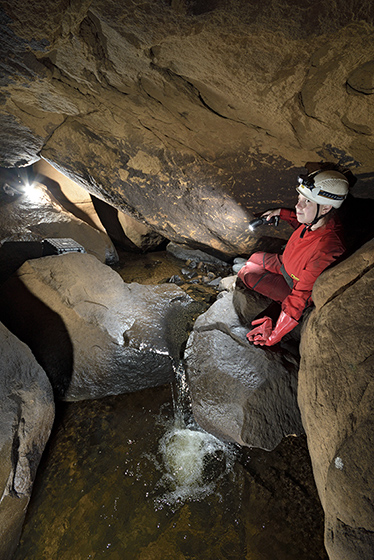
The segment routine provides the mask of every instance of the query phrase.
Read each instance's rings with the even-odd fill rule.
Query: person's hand
[[[270,210],[268,210],[261,215],[261,217],[266,217],[268,221],[269,220],[273,217],[281,215],[280,214],[281,210],[279,207],[278,209]]]
[[[269,338],[272,332],[273,328],[272,320],[268,317],[265,316],[253,321],[251,325],[259,325],[249,332],[248,332],[246,336],[249,342],[251,342],[256,345],[264,345]]]
[[[297,321],[288,315],[282,310],[275,326],[271,334],[265,342],[266,346],[271,346],[278,343],[285,335],[298,325]]]

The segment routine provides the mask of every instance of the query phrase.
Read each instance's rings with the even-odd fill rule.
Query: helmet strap
[[[302,231],[300,235],[300,238],[303,238],[306,231],[310,231],[313,226],[320,220],[325,216],[322,213],[319,217],[320,208],[320,204],[317,203],[317,209],[315,217],[312,221],[312,222],[306,225]]]

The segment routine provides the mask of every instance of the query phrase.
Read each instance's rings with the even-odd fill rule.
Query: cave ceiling
[[[226,255],[244,252],[249,240],[245,227],[253,212],[277,205],[293,206],[295,177],[310,162],[328,161],[350,169],[358,178],[356,196],[370,196],[374,166],[374,8],[372,2],[351,0],[315,2],[311,0],[280,2],[276,0],[257,1],[239,0],[122,0],[57,0],[1,1],[0,167],[28,166],[42,158],[87,189],[92,194],[145,223],[168,239],[210,249]]]

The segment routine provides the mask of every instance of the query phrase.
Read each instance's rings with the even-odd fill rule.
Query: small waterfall
[[[232,447],[200,428],[193,418],[190,393],[183,363],[181,361],[175,368],[175,379],[172,387],[173,393],[174,421],[160,441],[160,448],[165,469],[164,481],[169,489],[159,501],[159,506],[166,505],[172,506],[190,500],[199,500],[213,492],[219,479],[232,470],[235,460],[235,453]]]
[[[172,385],[173,404],[175,425],[181,429],[199,429],[193,417],[192,408],[192,402],[183,361],[180,361],[178,364],[173,366],[174,372],[174,381]]]

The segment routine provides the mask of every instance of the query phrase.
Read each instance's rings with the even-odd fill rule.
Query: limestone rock
[[[125,212],[118,211],[118,220],[125,234],[139,250],[145,251],[152,249],[160,245],[164,238],[157,233],[148,226],[140,222],[130,215],[123,213]]]
[[[227,292],[232,292],[235,290],[235,286],[237,278],[237,277],[238,276],[235,275],[231,276],[225,277],[221,279],[219,284],[218,289],[220,292],[224,292],[229,291]]]
[[[251,321],[253,321],[257,314],[263,311],[270,305],[272,300],[255,291],[250,289],[244,284],[240,278],[236,277],[235,287],[233,291],[233,305],[235,310],[242,325],[246,326],[247,332],[251,327]]]
[[[32,170],[37,181],[46,186],[57,202],[66,210],[89,225],[102,232],[106,233],[105,229],[98,216],[89,193],[81,186],[51,166],[47,161],[41,159],[33,165]]]
[[[298,399],[311,457],[316,484],[325,513],[325,545],[331,560],[354,560],[371,558],[374,547],[374,480],[372,467],[373,463],[373,404],[374,394],[373,371],[373,304],[368,295],[374,290],[374,241],[370,241],[345,261],[320,275],[312,291],[316,307],[309,317],[302,333]]]
[[[54,418],[54,406],[52,388],[45,373],[36,361],[29,348],[0,323],[0,490],[1,494],[0,505],[0,557],[5,560],[10,559],[16,547],[35,476],[41,456],[50,434]]]
[[[368,242],[347,259],[342,261],[339,265],[325,271],[315,282],[313,293],[313,299],[316,309],[319,310],[326,304],[335,299],[340,293],[346,289],[349,284],[355,284],[361,276],[370,270],[374,265],[374,257],[373,242]]]
[[[328,160],[356,170],[363,180],[354,190],[368,192],[372,175],[373,127],[372,60],[373,7],[365,2],[356,12],[347,5],[329,0],[304,6],[272,0],[265,5],[245,0],[150,2],[83,1],[79,6],[67,6],[65,2],[31,0],[28,4],[4,0],[0,34],[3,47],[3,74],[0,86],[1,103],[0,118],[3,142],[0,146],[0,165],[21,167],[42,157],[84,186],[91,194],[136,219],[164,238],[229,257],[245,253],[253,242],[245,228],[254,211],[277,204],[292,205],[295,199],[293,186],[306,161]]]
[[[213,304],[207,312],[199,317],[189,338],[185,353],[187,371],[192,398],[192,407],[195,419],[206,430],[220,437],[244,445],[271,450],[275,448],[284,436],[303,433],[296,397],[297,387],[297,363],[294,359],[268,349],[259,348],[249,344],[246,339],[247,328],[243,327],[240,323],[232,302],[233,293],[227,293]]]
[[[354,69],[350,75],[347,80],[347,85],[357,92],[362,94],[369,95],[374,93],[374,81],[373,77],[374,73],[374,60],[371,60]]]
[[[27,261],[3,286],[0,299],[0,316],[10,329],[28,344],[49,377],[57,397],[67,400],[78,400],[99,397],[133,391],[170,382],[173,378],[173,364],[179,360],[181,346],[187,337],[186,326],[190,319],[189,307],[193,300],[178,287],[171,284],[152,286],[125,284],[117,273],[89,254],[71,253]]]
[[[241,323],[246,326],[248,330],[252,328],[251,323],[259,313],[269,316],[275,325],[281,310],[281,305],[247,287],[237,276],[233,292],[233,305]],[[303,317],[295,328],[283,337],[278,346],[287,352],[291,352],[299,360],[299,349],[300,337],[302,326],[306,316],[310,313],[310,307],[304,311]]]
[[[96,199],[79,184],[64,175],[42,158],[31,167],[36,180],[46,186],[59,205],[79,219],[98,230],[109,235],[110,239],[125,248],[132,250],[148,250],[157,246],[162,242],[163,238],[147,226],[131,216],[119,211],[101,200]]]
[[[167,251],[176,257],[182,260],[189,260],[197,262],[202,262],[214,264],[220,266],[224,266],[225,262],[218,258],[204,252],[200,250],[194,249],[186,245],[179,244],[172,242],[167,245]]]

